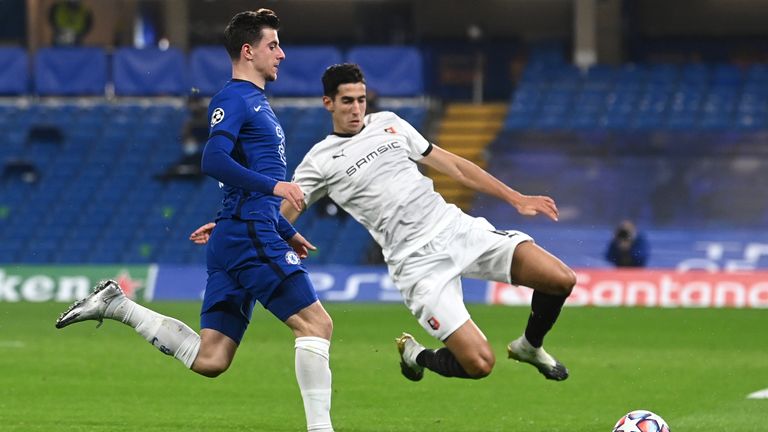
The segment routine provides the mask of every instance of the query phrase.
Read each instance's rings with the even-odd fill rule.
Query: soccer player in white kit
[[[547,378],[560,381],[568,378],[568,370],[542,348],[544,335],[551,329],[576,281],[574,272],[559,260],[534,243],[530,237],[522,232],[498,230],[484,219],[469,216],[434,191],[432,181],[419,171],[417,162],[449,175],[474,190],[492,195],[512,205],[521,214],[531,216],[541,213],[557,221],[558,211],[554,201],[546,196],[527,196],[513,190],[476,165],[429,142],[408,123],[390,111],[366,115],[366,88],[363,74],[356,64],[342,64],[329,67],[322,77],[324,89],[323,104],[332,116],[334,132],[310,150],[296,169],[293,180],[303,190],[306,207],[327,195],[365,227],[381,247],[390,275],[401,293],[406,305],[427,332],[444,343],[445,347],[435,350],[427,349],[405,332],[397,340],[403,376],[415,382],[421,379],[425,368],[447,377],[482,378],[491,373],[496,358],[485,336],[472,320],[464,304],[460,278],[464,276],[523,285],[534,289],[529,319],[524,334],[506,346],[509,357],[532,364]],[[298,217],[299,212],[284,201],[280,211],[291,223]],[[192,235],[203,243],[207,235],[204,225]]]
[[[473,322],[463,302],[460,276],[519,284],[533,288],[532,310],[525,333],[507,346],[510,357],[531,363],[549,379],[562,380],[568,377],[567,369],[542,349],[543,339],[556,320],[564,302],[575,284],[575,275],[565,264],[535,244],[529,236],[519,231],[499,231],[484,219],[468,216],[435,192],[432,182],[418,170],[417,162],[449,175],[468,187],[506,201],[524,215],[543,214],[557,221],[558,212],[554,200],[544,196],[527,196],[513,190],[474,164],[430,143],[408,123],[390,111],[366,115],[366,88],[363,75],[357,65],[343,64],[328,68],[323,77],[324,94],[323,103],[332,116],[334,133],[313,147],[296,169],[293,181],[302,188],[307,206],[327,195],[365,227],[381,247],[392,279],[402,294],[405,303],[427,332],[445,343],[446,348],[427,350],[406,333],[397,339],[404,375],[413,380],[421,379],[424,367],[445,376],[476,378],[488,376],[495,362],[494,354],[481,330]],[[284,202],[281,210],[290,222],[296,219],[299,212]]]

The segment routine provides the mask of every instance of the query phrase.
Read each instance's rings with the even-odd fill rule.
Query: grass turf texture
[[[332,348],[333,392],[333,420],[337,431],[464,431],[589,432],[610,431],[615,421],[631,409],[648,409],[663,415],[674,431],[764,431],[768,400],[745,400],[746,393],[768,387],[767,340],[768,311],[758,310],[630,309],[567,308],[545,346],[571,369],[571,378],[560,383],[545,380],[533,367],[506,359],[505,344],[521,333],[529,311],[524,308],[473,306],[469,309],[490,340],[497,354],[497,366],[488,378],[477,381],[449,379],[427,372],[423,381],[414,384],[400,376],[394,338],[403,330],[411,332],[422,342],[436,347],[402,305],[330,304],[326,306],[336,322]],[[258,309],[230,370],[217,379],[206,379],[188,371],[177,361],[159,353],[128,327],[108,320],[100,330],[91,321],[56,330],[53,323],[65,304],[0,304],[0,431],[15,431],[304,431],[303,411],[293,371],[293,338],[287,329],[264,310]],[[198,303],[160,303],[151,307],[198,327]]]

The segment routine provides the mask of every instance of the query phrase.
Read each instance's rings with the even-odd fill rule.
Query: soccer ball
[[[617,422],[612,431],[615,432],[670,432],[670,429],[666,422],[661,417],[654,413],[646,410],[635,410],[625,415]]]

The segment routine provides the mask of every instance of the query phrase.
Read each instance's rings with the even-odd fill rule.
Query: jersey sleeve
[[[415,161],[417,161],[428,155],[432,149],[432,144],[421,135],[411,124],[399,117],[397,117],[397,122],[400,130],[398,132],[406,136],[410,152],[409,158]]]
[[[295,171],[292,181],[300,186],[305,195],[304,200],[307,206],[309,206],[328,193],[325,179],[322,173],[313,162],[309,154],[307,154]]]
[[[237,162],[232,156],[232,152],[245,118],[245,108],[244,101],[240,97],[235,95],[231,97],[217,95],[211,102],[209,109],[209,114],[211,130],[208,140],[203,150],[201,164],[202,172],[227,185],[268,195],[273,193],[277,180],[248,169]]]
[[[277,230],[279,234],[283,239],[287,241],[291,239],[297,232],[295,228],[292,225],[282,214],[278,212],[278,217]]]
[[[210,130],[209,137],[216,135],[222,135],[230,137],[234,143],[246,119],[246,110],[245,101],[238,95],[231,92],[222,92],[213,97],[209,105],[208,113],[208,117],[210,124]]]

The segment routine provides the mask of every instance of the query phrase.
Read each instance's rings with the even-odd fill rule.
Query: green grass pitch
[[[412,332],[421,342],[435,346],[402,305],[328,304],[336,326],[332,348],[334,426],[338,432],[367,431],[463,431],[590,432],[610,431],[617,418],[633,409],[649,409],[665,417],[674,432],[703,431],[768,431],[768,400],[747,400],[746,394],[768,387],[768,310],[637,309],[566,308],[545,346],[569,367],[572,376],[563,383],[546,381],[533,367],[505,359],[505,343],[521,334],[528,312],[526,308],[470,306],[470,311],[495,348],[498,364],[487,379],[475,381],[448,379],[429,373],[417,384],[400,377],[394,338],[403,330]],[[202,378],[188,371],[177,361],[160,354],[130,328],[109,320],[98,330],[92,321],[57,330],[52,325],[65,304],[0,303],[0,430],[5,432],[128,431],[303,431],[303,411],[293,371],[293,339],[288,329],[259,307],[230,370],[217,379]],[[155,310],[177,317],[197,328],[198,303],[153,303]]]

